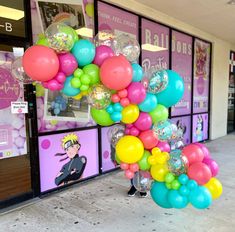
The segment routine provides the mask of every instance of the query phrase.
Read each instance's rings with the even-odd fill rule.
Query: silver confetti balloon
[[[136,172],[133,178],[133,184],[136,189],[140,192],[146,192],[150,190],[152,181],[150,173],[146,171],[139,171],[137,172]]]
[[[125,126],[120,124],[117,124],[117,125],[110,127],[110,129],[108,131],[107,136],[108,134],[108,139],[113,148],[115,148],[117,143],[118,143],[118,142],[125,134]]]

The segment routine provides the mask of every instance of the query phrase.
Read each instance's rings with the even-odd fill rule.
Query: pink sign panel
[[[184,115],[192,113],[191,112],[191,102],[192,80],[192,37],[176,31],[172,31],[172,70],[176,71],[183,78],[184,82],[185,91],[183,97],[176,105],[172,107],[171,111],[171,115],[174,116]]]
[[[209,93],[209,81],[210,75],[209,71],[210,65],[210,44],[206,42],[205,42],[198,39],[195,40],[194,49],[194,78],[193,105],[193,113],[199,113],[206,112],[208,111],[208,107],[209,101],[208,103]]]
[[[153,70],[154,71],[162,69],[168,69],[169,67],[169,28],[166,27],[154,22],[144,19],[142,19],[142,66],[145,72],[149,70]],[[143,49],[143,45],[152,45],[150,49]]]
[[[98,2],[98,17],[99,31],[107,30],[112,31],[117,35],[118,35],[124,32],[129,34],[135,36],[136,39],[138,39],[138,16],[135,15],[109,5],[101,2]]]
[[[78,131],[66,133],[43,136],[39,137],[39,153],[40,169],[40,173],[41,193],[67,184],[72,183],[85,178],[98,174],[99,172],[98,163],[99,165],[98,146],[98,138],[97,129],[89,129],[91,130]]]

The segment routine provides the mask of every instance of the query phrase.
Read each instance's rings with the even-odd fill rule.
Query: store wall
[[[167,15],[132,0],[110,0],[106,2],[108,2],[138,13],[138,14],[146,16],[152,19],[183,31],[209,41],[212,42],[212,52],[212,67],[211,98],[211,112],[210,135],[210,139],[215,139],[219,137],[223,136],[227,134],[227,107],[228,85],[229,61],[229,54],[230,50],[235,48],[235,46],[212,35],[202,31],[190,25],[175,19]]]

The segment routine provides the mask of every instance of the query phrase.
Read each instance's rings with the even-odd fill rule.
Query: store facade
[[[28,102],[29,112],[25,114],[16,114],[17,119],[12,120],[19,122],[15,128],[12,124],[7,137],[12,137],[12,143],[17,149],[2,146],[3,154],[0,161],[0,185],[1,193],[6,192],[0,197],[1,207],[32,197],[39,196],[103,174],[118,168],[113,160],[115,152],[110,145],[108,139],[109,127],[101,127],[96,125],[90,117],[90,109],[85,98],[79,99],[69,98],[65,111],[56,114],[53,107],[54,103],[63,104],[64,96],[59,92],[48,92],[36,85],[37,92],[35,92],[35,86],[27,85],[25,87],[21,86],[21,98],[15,96],[11,101],[22,102]],[[12,51],[12,47],[21,47],[26,48],[31,44],[36,42],[38,38],[50,24],[56,21],[68,24],[88,39],[92,39],[99,31],[107,30],[112,31],[117,35],[121,33],[127,33],[137,39],[141,45],[154,45],[157,49],[154,53],[147,48],[142,50],[139,62],[147,73],[148,70],[171,69],[176,71],[183,77],[185,84],[185,93],[182,100],[174,107],[170,109],[170,116],[173,122],[184,131],[185,144],[205,141],[213,137],[209,132],[213,132],[211,120],[212,111],[210,95],[211,85],[211,77],[213,72],[211,64],[214,58],[212,54],[212,44],[210,39],[184,32],[175,28],[140,15],[143,13],[132,12],[120,7],[101,1],[56,0],[50,1],[41,0],[22,1],[26,18],[23,22],[27,33],[22,37],[13,35],[10,43],[2,31],[1,38],[5,38],[1,50],[6,53],[6,46],[13,46],[7,49]],[[22,159],[28,170],[26,175],[20,168],[13,168],[19,170],[26,179],[19,180],[19,183],[27,182],[28,186],[23,191],[14,193],[12,186],[11,194],[5,190],[10,182],[14,185],[14,181],[6,180],[7,176],[12,178],[16,175],[14,171],[10,172],[14,163],[21,163],[16,159]],[[66,175],[70,170],[72,164],[66,157],[66,144],[75,140],[76,150],[81,167],[79,175],[69,179]],[[0,116],[5,114],[5,108],[11,115],[10,103],[0,109]],[[1,125],[3,133],[8,124],[2,119]],[[12,157],[5,155],[10,153],[8,149],[12,149]],[[81,32],[80,28],[86,28],[85,32]],[[32,22],[32,32],[31,29],[30,18]],[[62,169],[65,175],[61,176]],[[12,53],[12,62],[14,58]]]

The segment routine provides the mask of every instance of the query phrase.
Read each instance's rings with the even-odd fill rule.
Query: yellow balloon
[[[116,146],[116,152],[117,156],[121,162],[130,164],[138,162],[142,157],[144,153],[144,147],[142,142],[141,141],[141,140],[134,136],[129,136],[129,135],[121,138],[118,142]]]
[[[150,165],[154,165],[157,164],[157,161],[155,156],[152,155],[148,157],[148,162]]]
[[[157,156],[155,155],[159,155],[161,152],[161,150],[157,147],[153,148],[151,151],[152,155]]]
[[[129,124],[134,122],[138,119],[139,115],[139,109],[137,105],[136,105],[131,104],[127,106],[123,109],[122,114],[122,119],[121,121],[126,124]]]
[[[56,120],[51,120],[50,123],[51,125],[55,125],[59,122]]]
[[[165,153],[161,153],[156,156],[156,160],[158,164],[165,164],[167,162],[167,158],[168,158]]]
[[[223,188],[221,182],[216,178],[214,177],[212,178],[204,185],[210,192],[212,196],[212,199],[216,199],[219,198],[223,191]]]
[[[80,93],[72,98],[76,99],[74,100],[79,100],[84,96],[82,95],[84,94]]]
[[[94,4],[90,3],[86,4],[86,5],[85,9],[88,16],[92,18],[94,17]]]
[[[169,171],[167,165],[168,164],[158,164],[151,166],[150,172],[153,179],[160,182],[164,182],[165,181],[165,177],[166,175]]]

